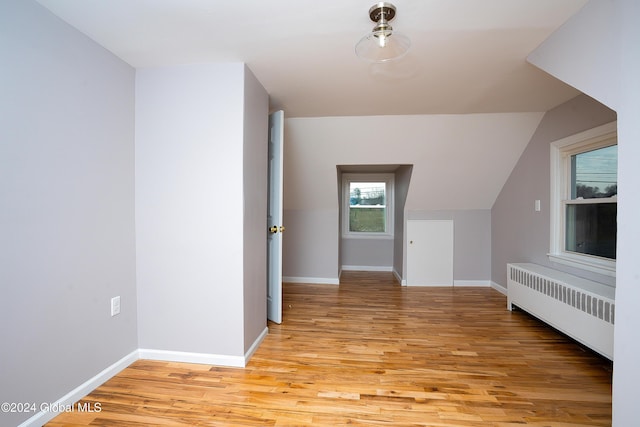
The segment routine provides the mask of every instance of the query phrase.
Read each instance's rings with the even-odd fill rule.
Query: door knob
[[[285,230],[285,227],[284,226],[280,226],[279,230],[282,234]]]
[[[278,227],[274,225],[275,226],[271,226],[268,230],[270,233],[274,234],[278,232]]]

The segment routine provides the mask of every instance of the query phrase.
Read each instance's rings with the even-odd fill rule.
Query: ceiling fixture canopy
[[[389,22],[396,16],[396,8],[393,4],[385,2],[379,2],[370,7],[369,14],[371,20],[376,23],[372,31],[363,37],[356,45],[355,50],[357,56],[367,61],[374,62],[384,62],[398,59],[404,56],[407,52],[411,44],[410,39],[402,33],[393,30]]]

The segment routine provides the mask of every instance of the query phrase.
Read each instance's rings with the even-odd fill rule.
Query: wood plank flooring
[[[269,324],[270,332],[245,369],[138,360],[81,401],[101,404],[101,413],[62,413],[47,426],[297,426],[301,425],[350,426],[611,426],[611,364],[521,311],[507,312],[505,297],[491,288],[410,288],[398,286],[390,273],[344,272],[340,285],[284,284],[283,325]]]

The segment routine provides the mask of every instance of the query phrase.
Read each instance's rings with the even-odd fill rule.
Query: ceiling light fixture
[[[411,44],[410,40],[405,34],[394,31],[389,22],[396,16],[396,8],[393,4],[385,2],[378,2],[369,9],[369,17],[376,24],[372,31],[363,37],[356,45],[355,50],[357,56],[367,61],[374,62],[385,62],[398,59],[404,56],[407,52]]]

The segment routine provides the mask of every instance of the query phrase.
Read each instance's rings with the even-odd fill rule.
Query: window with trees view
[[[570,196],[565,202],[566,224],[565,249],[569,251],[612,259],[616,259],[617,203],[617,144],[576,154],[570,156],[571,173]]]
[[[343,183],[344,200],[343,207],[344,214],[343,219],[343,234],[352,237],[392,235],[392,212],[391,207],[393,178],[393,174],[343,174]]]
[[[555,142],[552,146],[552,177],[552,186],[555,190],[552,196],[552,226],[552,244],[550,256],[552,260],[584,268],[604,274],[615,275],[617,227],[617,142],[614,123],[578,135]]]

